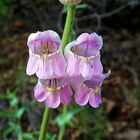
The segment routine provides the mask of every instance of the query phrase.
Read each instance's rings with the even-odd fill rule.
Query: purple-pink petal
[[[62,104],[69,104],[71,100],[72,96],[72,91],[69,85],[66,86],[60,89],[59,93],[60,95],[60,99]]]
[[[99,87],[101,87],[103,80],[109,76],[110,74],[110,70],[108,73],[104,74],[102,73],[98,75],[94,75],[91,79],[87,80],[84,81],[84,84],[90,88]]]
[[[89,99],[89,91],[86,89],[88,88],[82,87],[80,88],[79,88],[76,92],[74,97],[75,101],[78,105],[83,106],[87,104]]]
[[[35,59],[37,58],[35,57],[31,55],[30,55],[27,63],[26,72],[27,75],[33,75],[35,72],[36,74],[37,68],[38,70],[39,60]]]
[[[91,67],[95,67],[93,66],[89,63],[87,61],[87,63],[84,61],[83,60],[80,64],[80,67],[81,75],[84,77],[82,78],[89,79],[94,75],[94,69]]]
[[[30,36],[28,38],[27,44],[29,48],[32,52],[32,53],[40,55],[41,55],[45,54],[42,52],[42,47],[48,45],[48,44],[52,45],[53,43],[57,44],[57,48],[58,50],[61,46],[61,41],[59,35],[55,32],[51,30],[49,30],[41,32],[39,31],[35,33],[30,34]]]
[[[66,66],[67,66],[66,61],[61,52],[60,51],[52,57],[51,65],[52,65],[53,70],[56,75],[60,77],[65,76]]]
[[[100,36],[95,33],[91,33],[89,36],[89,46],[91,46],[90,51],[93,52],[94,55],[101,49],[103,45],[103,41],[101,36]]]
[[[71,77],[70,79],[70,83],[73,90],[75,91],[80,88],[84,80],[82,76],[80,75],[81,76]]]
[[[74,41],[68,44],[65,49],[65,56],[67,60],[68,65],[67,68],[67,74],[72,77],[81,75],[86,79],[91,79],[93,75],[97,75],[102,73],[103,72],[103,68],[102,64],[100,60],[100,49],[102,48],[103,44],[102,37],[98,35],[95,33],[90,34],[86,33],[83,33]]]
[[[44,88],[42,87],[44,86],[39,85],[39,84],[38,82],[34,89],[34,95],[35,99],[39,102],[41,102],[45,101],[45,100],[47,96],[47,95]]]
[[[102,73],[103,71],[103,66],[101,62],[99,55],[98,57],[96,57],[93,63],[94,75],[98,75]]]
[[[90,92],[89,103],[93,108],[98,108],[99,106],[102,102],[101,97],[101,93],[94,93]]]
[[[57,108],[60,104],[60,97],[58,93],[57,92],[55,93],[47,93],[48,95],[45,101],[45,104],[50,108]]]
[[[77,45],[78,50],[77,51],[79,52],[77,52],[79,55],[87,57],[96,55],[99,50],[100,52],[100,48],[101,49],[103,45],[103,41],[101,36],[100,36],[95,33],[87,34],[89,33],[84,33],[80,35],[77,39],[78,40],[76,40],[79,45]]]
[[[46,60],[43,60],[43,57],[41,62],[40,60],[40,63],[38,71],[37,70],[36,74],[39,79],[47,79],[52,77],[53,73],[52,64],[51,66],[51,61],[49,58],[46,62]]]
[[[77,39],[77,40],[79,44],[87,42],[88,38],[89,38],[89,34],[87,33],[82,33]]]
[[[68,65],[67,66],[67,74],[70,76],[74,77],[78,75],[80,75],[80,70],[79,66],[80,60],[75,57],[71,55],[69,55],[67,61]]]

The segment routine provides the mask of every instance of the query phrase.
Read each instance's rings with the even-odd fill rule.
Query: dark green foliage
[[[11,1],[9,0],[0,0],[0,18],[2,16],[6,16],[6,15],[11,4]]]
[[[107,117],[102,107],[98,108],[99,109],[94,109],[88,106],[86,106],[82,112],[79,116],[81,121],[80,122],[81,124],[79,125],[81,130],[85,136],[86,137],[90,138],[88,139],[97,140],[103,140],[107,135],[106,127],[107,121]]]

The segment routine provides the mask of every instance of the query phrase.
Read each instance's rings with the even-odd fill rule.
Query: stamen
[[[47,87],[49,88],[47,88],[49,94],[50,92],[51,94],[56,92],[56,90],[52,88]]]
[[[46,54],[49,54],[49,50],[48,46],[49,46],[47,41],[46,43]]]
[[[93,93],[99,93],[100,91],[100,87],[97,87],[93,88]]]
[[[50,86],[46,87],[49,93],[56,93],[57,89],[57,80],[55,79],[51,79],[53,80],[49,80],[49,85]]]

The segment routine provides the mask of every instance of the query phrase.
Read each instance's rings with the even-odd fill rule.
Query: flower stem
[[[62,140],[65,130],[65,125],[63,124],[60,129],[58,137],[58,140]],[[65,118],[67,110],[67,106],[65,104],[63,107],[63,118]]]
[[[45,140],[46,138],[46,132],[48,123],[51,110],[46,106],[45,109],[42,122],[40,133],[39,138],[39,140]]]
[[[69,40],[71,33],[72,26],[73,22],[73,19],[75,15],[75,6],[68,6],[68,8],[66,20],[63,34],[62,39],[62,51],[64,55],[64,51],[65,47],[67,44]],[[60,129],[58,137],[58,140],[62,140],[65,130],[65,124],[63,124]],[[65,104],[63,107],[63,116],[61,117],[65,118],[67,111],[67,107]]]
[[[75,15],[75,6],[68,6],[68,8],[66,20],[63,34],[62,39],[62,52],[64,53],[65,46],[66,46],[69,40],[70,34],[71,34],[71,30],[73,22],[73,19]]]

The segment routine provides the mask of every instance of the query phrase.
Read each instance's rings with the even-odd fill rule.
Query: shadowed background
[[[67,124],[64,140],[140,140],[140,112],[139,108],[140,104],[140,53],[140,30],[139,26],[140,22],[140,0],[84,0],[77,8],[73,31],[72,30],[73,38],[84,32],[96,32],[102,36],[104,41],[104,45],[101,52],[102,56],[101,58],[104,66],[104,72],[107,72],[110,68],[112,72],[110,77],[104,81],[102,91],[103,99],[103,103],[99,109],[94,109],[87,105],[84,107],[80,107],[72,101],[67,114],[66,124]],[[33,97],[33,89],[36,82],[36,77],[34,76],[28,77],[25,72],[28,56],[28,49],[26,43],[28,37],[30,33],[40,30],[46,30],[50,29],[58,32],[61,37],[66,15],[61,4],[56,0],[26,0],[22,1],[16,0],[0,0],[0,121],[0,140],[37,140],[43,113],[44,105],[35,101]],[[48,136],[50,140],[55,140],[59,130],[62,120],[60,114],[63,106],[58,107],[60,108],[54,110],[51,115],[51,119],[48,128],[49,132]]]

